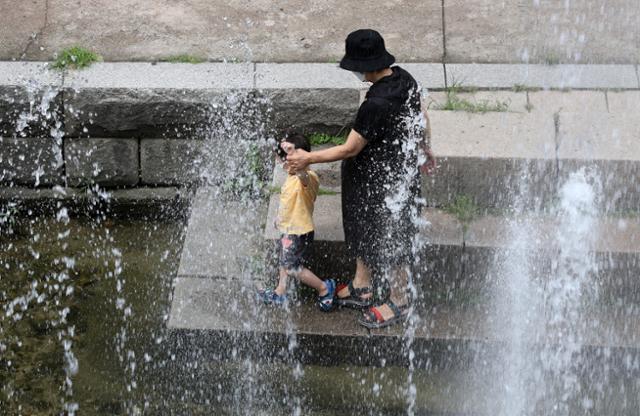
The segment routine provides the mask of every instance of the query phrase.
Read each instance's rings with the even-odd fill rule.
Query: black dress
[[[359,109],[353,128],[367,140],[367,144],[357,156],[342,161],[342,204],[345,239],[351,255],[360,258],[370,267],[378,271],[383,268],[407,263],[411,257],[412,244],[417,234],[417,224],[422,203],[418,162],[418,143],[422,138],[424,126],[420,104],[420,88],[411,75],[396,65],[392,74],[381,79],[372,85]]]

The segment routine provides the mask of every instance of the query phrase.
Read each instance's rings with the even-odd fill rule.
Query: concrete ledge
[[[9,86],[16,86],[23,87],[30,85],[34,88],[45,86],[59,87],[63,85],[63,72],[56,70],[50,69],[50,62],[11,61],[0,61],[0,85]]]
[[[75,90],[84,88],[129,89],[222,89],[226,90],[241,89],[250,89],[254,86],[253,81],[253,64],[247,63],[240,64],[220,63],[187,64],[177,63],[147,63],[139,62],[121,63],[106,62],[94,64],[88,68],[80,71],[68,71],[65,80],[64,86]]]
[[[57,187],[51,188],[0,187],[0,204],[14,203],[21,215],[50,215],[55,214],[64,206],[71,214],[80,215],[87,215],[106,214],[110,216],[127,217],[150,217],[183,218],[192,198],[192,193],[189,189],[174,187],[155,187],[151,188],[141,187],[133,189],[121,189],[97,192],[74,188]]]
[[[448,84],[451,85],[456,82],[466,86],[474,86],[480,88],[512,88],[517,85],[519,86],[538,87],[546,89],[562,89],[566,88],[579,89],[635,89],[640,88],[639,82],[634,65],[570,65],[566,64],[560,65],[493,64],[446,64],[447,78]]]

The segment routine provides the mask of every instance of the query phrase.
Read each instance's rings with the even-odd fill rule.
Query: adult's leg
[[[356,270],[355,275],[353,281],[353,287],[357,289],[360,288],[371,287],[371,270],[364,262],[361,258],[356,258]],[[337,293],[338,298],[345,298],[350,296],[349,289],[348,287],[345,287]],[[369,299],[374,293],[368,293],[361,296],[364,299]]]
[[[400,266],[393,269],[390,274],[389,279],[390,293],[389,300],[399,307],[408,305],[410,301],[409,290],[409,271],[407,266]],[[392,318],[394,315],[394,312],[386,302],[376,307],[384,319],[385,320]]]

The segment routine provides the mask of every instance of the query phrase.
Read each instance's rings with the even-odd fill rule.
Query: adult
[[[375,30],[363,29],[350,33],[346,40],[346,53],[340,63],[340,67],[353,72],[360,80],[372,83],[360,108],[345,144],[322,150],[309,152],[297,150],[286,158],[292,168],[302,169],[310,164],[342,160],[342,210],[345,238],[348,249],[356,261],[356,273],[352,281],[338,292],[336,301],[346,306],[367,308],[358,321],[369,328],[378,328],[402,321],[409,312],[408,279],[411,272],[412,252],[416,238],[421,202],[419,165],[425,173],[435,169],[435,160],[427,142],[428,119],[421,105],[421,90],[414,78],[406,71],[398,66],[392,66],[396,59],[386,50],[383,38]]]

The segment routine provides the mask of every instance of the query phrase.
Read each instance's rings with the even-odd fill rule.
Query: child
[[[314,238],[314,229],[312,217],[315,202],[319,188],[319,180],[317,174],[310,170],[306,169],[302,171],[297,171],[288,170],[289,175],[281,189],[277,222],[276,226],[281,233],[279,251],[279,281],[276,289],[258,292],[260,297],[266,304],[281,305],[287,301],[286,293],[289,275],[297,278],[303,283],[313,288],[318,292],[317,305],[322,311],[327,312],[332,310],[336,284],[334,280],[323,281],[307,268],[303,266],[304,257]],[[281,160],[286,160],[286,155],[295,149],[300,148],[310,152],[310,144],[307,138],[300,134],[290,133],[279,144],[277,151]]]

